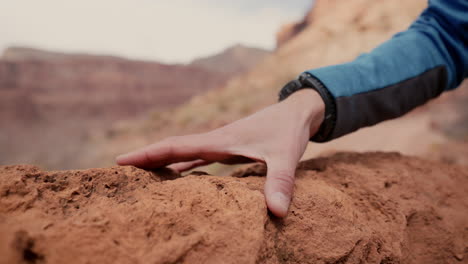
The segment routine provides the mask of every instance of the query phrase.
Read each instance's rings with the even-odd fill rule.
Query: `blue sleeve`
[[[352,62],[306,71],[324,85],[335,100],[335,112],[334,128],[326,140],[330,140],[352,132],[362,127],[369,126],[385,120],[397,117],[439,95],[442,91],[452,89],[458,86],[468,74],[468,0],[432,0],[417,20],[406,31],[396,34],[393,38],[366,54],[360,56]]]

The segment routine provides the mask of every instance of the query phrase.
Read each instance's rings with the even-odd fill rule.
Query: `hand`
[[[294,188],[294,180],[296,167],[306,148],[309,138],[316,133],[324,118],[324,103],[319,94],[311,89],[304,89],[294,93],[282,102],[272,105],[252,115],[222,127],[206,133],[183,136],[171,137],[127,154],[117,157],[117,164],[122,165],[132,165],[142,168],[154,168],[167,166],[180,172],[189,170],[195,167],[217,162],[232,164],[248,161],[257,161],[267,163],[267,175],[264,189],[267,205],[271,212],[277,216],[282,217],[286,216]]]

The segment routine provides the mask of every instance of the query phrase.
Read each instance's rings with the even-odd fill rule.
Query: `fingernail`
[[[284,215],[287,213],[289,206],[290,202],[290,198],[284,194],[280,192],[276,192],[271,195],[271,200],[277,207],[277,209],[281,211]]]

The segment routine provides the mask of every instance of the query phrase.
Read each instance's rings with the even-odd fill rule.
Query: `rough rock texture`
[[[328,158],[319,158],[302,163],[297,172],[296,192],[288,217],[282,220],[268,214],[262,192],[265,169],[261,164],[236,172],[230,177],[209,176],[198,173],[182,177],[169,171],[148,172],[131,167],[119,167],[78,171],[45,172],[33,166],[6,166],[0,168],[0,263],[7,263],[388,263],[466,263],[468,259],[468,200],[468,173],[466,168],[431,162],[394,153],[340,153]]]

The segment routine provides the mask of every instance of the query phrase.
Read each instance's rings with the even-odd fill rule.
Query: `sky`
[[[314,0],[192,0],[23,0],[0,0],[0,53],[8,46],[23,46],[46,49],[55,51],[113,55],[136,59],[153,60],[169,63],[186,63],[198,57],[213,54],[237,43],[268,49],[275,48],[275,35],[281,25],[302,19]]]

